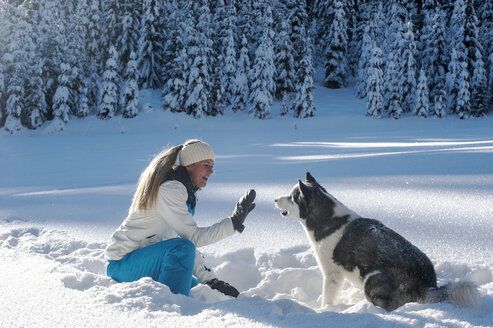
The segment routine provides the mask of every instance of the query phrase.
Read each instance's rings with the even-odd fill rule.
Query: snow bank
[[[252,248],[243,248],[217,257],[213,254],[206,254],[208,262],[215,266],[215,274],[236,286],[241,292],[239,299],[233,299],[202,285],[193,288],[190,297],[172,294],[167,287],[147,277],[131,283],[118,283],[105,276],[104,242],[92,242],[75,238],[65,231],[45,228],[26,221],[4,221],[0,222],[0,282],[0,291],[2,307],[0,318],[5,325],[14,327],[63,326],[92,327],[97,326],[113,327],[138,325],[142,327],[191,325],[196,326],[242,326],[325,327],[331,323],[341,327],[359,326],[390,327],[396,326],[411,327],[462,327],[485,326],[493,324],[491,310],[493,303],[493,275],[489,267],[476,267],[448,262],[435,263],[440,281],[460,279],[467,279],[481,285],[481,292],[485,295],[480,306],[474,309],[459,309],[447,304],[418,305],[414,303],[408,304],[390,314],[368,303],[361,292],[346,282],[339,298],[340,305],[319,309],[322,278],[310,249],[304,245],[283,249],[278,252],[255,253]]]

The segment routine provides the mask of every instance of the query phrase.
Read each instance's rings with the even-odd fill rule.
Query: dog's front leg
[[[328,274],[324,274],[323,281],[322,302],[321,306],[322,308],[327,305],[335,305],[335,300],[341,287],[343,281],[343,277],[341,273],[337,272],[332,272]]]

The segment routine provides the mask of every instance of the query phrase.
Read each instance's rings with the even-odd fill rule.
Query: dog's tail
[[[452,282],[440,287],[428,289],[425,294],[425,296],[421,303],[430,303],[445,302],[453,304],[459,307],[477,307],[480,303],[480,294],[477,287],[473,282],[463,281],[457,282]]]

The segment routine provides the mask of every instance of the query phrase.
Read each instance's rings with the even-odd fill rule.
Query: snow
[[[225,327],[446,327],[493,327],[493,128],[493,116],[464,120],[452,116],[441,119],[404,117],[398,120],[365,117],[365,101],[354,98],[354,88],[330,90],[321,87],[320,77],[315,83],[315,117],[306,119],[279,116],[281,102],[275,102],[271,110],[272,119],[258,120],[243,112],[227,112],[224,116],[195,118],[179,113],[162,112],[159,91],[141,90],[139,102],[154,110],[142,111],[133,120],[116,117],[103,121],[93,115],[83,119],[73,118],[61,129],[47,127],[35,131],[23,130],[13,136],[3,129],[0,133],[0,319],[2,327]],[[151,158],[164,147],[180,144],[191,138],[200,138],[213,145],[216,155],[215,172],[205,189],[199,192],[196,216],[199,225],[209,225],[229,216],[240,196],[251,187],[257,190],[257,207],[246,220],[244,232],[202,249],[208,263],[219,277],[241,290],[239,299],[232,299],[201,285],[194,288],[190,297],[172,294],[167,287],[149,279],[120,284],[106,277],[103,253],[108,238],[126,216],[139,174]],[[481,304],[475,308],[458,308],[448,304],[408,304],[389,314],[367,302],[360,290],[345,282],[338,297],[339,305],[320,308],[322,278],[302,227],[296,220],[281,217],[273,202],[274,197],[288,193],[298,179],[303,179],[307,170],[336,198],[359,215],[378,219],[407,238],[429,256],[435,266],[439,282],[470,280],[478,284],[482,295]]]

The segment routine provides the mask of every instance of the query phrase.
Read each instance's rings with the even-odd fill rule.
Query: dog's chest
[[[333,253],[335,248],[339,242],[343,234],[344,226],[339,229],[330,235],[319,241],[316,241],[315,237],[313,232],[305,228],[306,233],[310,241],[311,247],[315,254],[316,259],[322,271],[326,272],[332,270],[336,265],[333,261]]]

